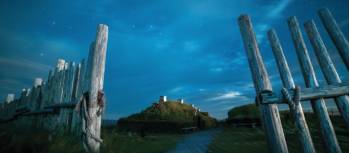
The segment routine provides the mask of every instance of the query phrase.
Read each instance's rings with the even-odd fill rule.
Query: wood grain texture
[[[320,10],[319,10],[318,14],[328,34],[331,38],[337,49],[341,57],[347,68],[349,68],[349,46],[348,41],[341,30],[336,21],[329,10],[330,9],[324,8]]]
[[[103,90],[104,73],[105,59],[107,49],[108,33],[108,28],[106,25],[100,24],[97,29],[96,39],[95,39],[93,47],[88,62],[88,66],[86,72],[88,73],[87,78],[88,89],[90,101],[88,106],[89,110],[89,115],[92,119],[90,124],[87,125],[90,130],[92,134],[99,138],[101,131],[101,120],[102,116],[95,115],[98,110],[97,98],[98,91]],[[90,137],[87,137],[87,143],[89,147],[92,152],[99,152],[100,142]]]
[[[305,43],[297,20],[296,17],[291,17],[288,19],[288,23],[292,38],[297,54],[299,62],[303,75],[305,81],[306,87],[317,87],[319,86],[316,77]],[[331,153],[340,153],[341,151],[334,131],[325,103],[323,99],[320,99],[316,100],[311,100],[312,107],[320,122],[320,125],[323,137],[324,138],[327,150]]]
[[[251,21],[248,15],[242,15],[238,18],[238,22],[243,40],[251,72],[251,76],[253,77],[254,87],[255,85],[256,93],[258,94],[263,91],[272,91],[272,87],[260,53]],[[263,123],[264,129],[267,136],[269,146],[269,150],[273,153],[288,153],[286,142],[281,123],[278,108],[274,103],[269,105],[259,105],[260,110],[261,114],[261,119]]]
[[[293,89],[295,86],[294,81],[293,79],[286,60],[278,37],[274,29],[268,31],[268,36],[276,62],[277,66],[278,66],[280,77],[282,80],[283,86],[288,89]],[[294,119],[296,127],[298,130],[298,138],[301,144],[302,144],[303,150],[304,153],[315,153],[315,149],[312,141],[308,126],[306,122],[302,107],[300,103],[300,101],[296,101],[292,103],[289,103],[289,107]]]
[[[348,95],[349,93],[349,88],[347,83],[339,83],[341,84],[327,85],[319,87],[307,88],[302,88],[300,97],[301,97],[300,101],[305,101],[314,100],[322,98],[332,98],[344,95]],[[262,104],[278,104],[287,103],[287,99],[280,93],[274,93],[276,92],[272,93],[263,94],[262,98],[263,98]],[[289,93],[294,94],[294,90],[289,90]]]
[[[316,56],[320,65],[321,69],[328,84],[335,84],[340,83],[342,82],[329,55],[326,47],[316,27],[315,23],[312,20],[307,22],[304,25],[308,36],[314,50]],[[349,123],[349,113],[348,96],[344,95],[339,97],[335,97],[335,101],[338,107],[338,109],[342,116],[347,126]]]

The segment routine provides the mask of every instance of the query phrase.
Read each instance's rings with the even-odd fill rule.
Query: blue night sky
[[[96,28],[100,22],[109,25],[109,37],[105,77],[105,90],[107,98],[107,107],[105,118],[116,119],[140,111],[153,102],[157,101],[160,95],[166,95],[171,99],[184,98],[186,102],[195,104],[203,111],[207,111],[215,117],[224,118],[230,108],[253,102],[255,94],[247,61],[237,22],[238,15],[245,13],[251,16],[262,54],[274,88],[278,91],[281,84],[270,46],[265,33],[272,27],[276,29],[281,41],[296,83],[300,85],[304,84],[301,75],[297,59],[286,22],[287,17],[294,15],[298,17],[300,23],[314,18],[339,73],[344,81],[348,81],[348,73],[323,27],[317,14],[317,10],[327,6],[332,12],[346,36],[348,36],[348,10],[348,1],[342,0],[271,0],[243,1],[223,0],[178,0],[174,1],[148,0],[102,1],[62,0],[58,1],[38,0],[1,0],[0,8],[0,97],[4,97],[8,93],[14,93],[18,95],[21,88],[30,88],[35,77],[47,78],[48,71],[53,68],[58,57],[77,62],[87,57],[90,42],[95,38]],[[313,61],[317,63],[309,41],[304,32],[304,37]],[[320,81],[324,85],[324,79],[318,65],[314,64]]]

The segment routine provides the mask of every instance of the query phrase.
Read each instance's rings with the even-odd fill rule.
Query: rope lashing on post
[[[288,105],[293,106],[293,107],[300,103],[301,95],[301,88],[298,86],[296,86],[296,87],[292,89],[294,94],[292,95],[288,89],[284,88],[281,89],[282,96],[286,99]],[[259,104],[266,104],[267,102],[267,98],[265,97],[270,97],[274,95],[274,93],[270,90],[263,90],[258,93],[255,99],[255,103],[258,107]]]
[[[88,136],[98,142],[103,143],[103,141],[100,137],[93,134],[90,129],[89,126],[91,124],[91,120],[102,115],[104,109],[105,103],[104,95],[102,91],[99,91],[97,100],[98,108],[97,112],[92,114],[97,114],[92,116],[89,115],[89,111],[91,111],[88,106],[91,101],[90,100],[89,96],[89,92],[85,92],[81,97],[79,100],[78,104],[77,104],[75,109],[78,113],[79,111],[79,116],[81,117],[82,125],[82,136],[85,140]],[[83,144],[85,149],[91,151],[85,141],[84,142]]]
[[[257,94],[257,95],[255,99],[255,102],[256,106],[259,106],[259,104],[262,104],[263,99],[263,95],[272,94],[274,93],[270,90],[263,90],[261,91]]]
[[[104,113],[105,103],[105,98],[104,94],[102,90],[101,89],[98,93],[97,103],[99,107],[97,113],[95,113],[99,116],[102,115],[103,111]]]
[[[293,106],[293,107],[300,103],[301,88],[299,86],[295,86],[295,88],[291,89],[294,91],[294,95],[292,96],[290,92],[289,93],[288,89],[284,88],[281,89],[281,92],[283,96],[287,99],[287,103],[291,106]]]

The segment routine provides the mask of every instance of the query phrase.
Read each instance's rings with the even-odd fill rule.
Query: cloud
[[[223,100],[232,99],[243,95],[239,92],[237,91],[230,91],[228,92],[227,92],[218,96],[207,99],[207,101],[214,101]]]
[[[210,70],[214,72],[219,72],[223,71],[223,68],[219,67],[215,67],[217,68],[211,68]]]
[[[16,79],[9,79],[3,78],[5,79],[0,79],[0,86],[1,84],[0,89],[1,95],[3,95],[7,93],[11,93],[20,92],[15,90],[18,88],[27,88],[29,87],[28,84],[22,82]]]
[[[198,91],[203,92],[207,89],[200,88],[199,90],[198,88]]]
[[[273,9],[269,9],[272,11],[268,12],[267,17],[271,18],[275,18],[283,16],[280,14],[285,10],[292,0],[281,0],[277,5],[273,6]]]
[[[184,44],[184,50],[191,52],[197,51],[200,47],[200,45],[194,41],[185,41]]]
[[[17,69],[21,69],[35,71],[43,71],[48,72],[52,67],[48,65],[40,63],[39,63],[25,59],[21,58],[8,58],[0,57],[0,65],[8,67],[13,67]]]
[[[180,87],[176,87],[170,90],[169,92],[172,93],[177,93],[181,91],[182,89],[183,91],[183,87],[179,86]]]

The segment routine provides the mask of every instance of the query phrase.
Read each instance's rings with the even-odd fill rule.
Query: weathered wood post
[[[79,70],[76,75],[75,96],[74,101],[77,102],[78,102],[80,97],[82,96],[84,91],[83,88],[84,84],[86,84],[84,80],[85,80],[85,72],[86,68],[85,59],[82,59],[80,63],[79,64]],[[75,113],[73,113],[72,122],[71,131],[76,133],[80,133],[81,132],[81,128],[80,127],[81,121],[79,117],[79,114]]]
[[[16,94],[7,94],[7,96],[5,100],[6,103],[8,104],[13,101],[14,101],[15,95]]]
[[[84,77],[84,82],[90,82],[91,80],[91,74],[92,60],[94,59],[92,59],[94,51],[95,46],[95,42],[94,41],[90,43],[89,52],[88,58],[87,60],[85,72]],[[91,85],[87,83],[82,85],[82,90],[84,91],[88,90],[88,89],[90,86]]]
[[[238,19],[240,29],[249,63],[250,68],[254,83],[257,95],[258,95],[262,92],[268,91],[272,91],[271,84],[260,53],[251,21],[250,20],[249,16],[245,15],[241,15]],[[263,123],[265,132],[267,135],[268,142],[270,151],[273,153],[288,153],[288,151],[283,130],[280,119],[279,112],[278,108],[276,104],[272,104],[264,105],[260,104],[259,106],[261,114],[261,119]]]
[[[310,41],[314,49],[314,51],[320,65],[322,71],[325,77],[328,84],[337,84],[342,82],[329,55],[326,48],[325,44],[323,42],[314,22],[313,21],[309,21],[304,24],[304,25]],[[348,126],[349,122],[349,113],[348,96],[341,96],[335,98],[335,101],[340,112],[347,126]]]
[[[274,29],[268,31],[268,36],[276,61],[276,63],[278,67],[280,76],[282,80],[283,86],[288,89],[294,89],[295,87],[294,81],[293,79],[286,60],[283,51],[278,37]],[[296,102],[293,102],[289,103],[289,107],[291,112],[293,115],[296,127],[298,130],[298,138],[302,145],[304,153],[315,153],[315,151],[314,147],[308,127],[305,119],[302,107],[300,103],[300,101]]]
[[[75,102],[78,97],[79,80],[80,79],[81,69],[81,64],[79,64],[81,63],[77,64],[74,74],[73,85],[71,98],[73,103],[74,102]]]
[[[73,83],[75,67],[75,63],[73,62],[69,62],[69,63],[64,71],[64,76],[62,88],[63,90],[62,99],[62,103],[69,103],[73,102],[71,100],[73,87]],[[60,108],[59,121],[60,119],[60,132],[63,132],[70,128],[71,121],[71,117],[70,115],[73,110],[72,110],[69,108]]]
[[[77,94],[77,98],[83,94],[84,90],[84,82],[87,82],[85,81],[86,67],[86,63],[84,58],[82,61],[81,59],[80,65],[81,69],[80,67],[79,79],[78,84]]]
[[[341,57],[347,68],[349,68],[349,46],[348,42],[345,37],[331,13],[327,8],[322,8],[324,9],[319,10],[318,14],[326,30],[327,31],[339,52]]]
[[[29,102],[30,102],[30,104],[29,108],[32,110],[38,110],[41,105],[41,99],[39,102],[39,98],[41,90],[43,83],[43,79],[41,78],[35,78],[34,83],[33,81],[33,86]]]
[[[71,101],[75,103],[78,101],[80,95],[78,93],[80,76],[81,72],[81,63],[79,63],[78,65],[77,63],[74,74],[73,86],[72,90]],[[71,125],[69,125],[69,130],[73,133],[78,133],[80,132],[76,131],[76,128],[79,122],[78,121],[79,118],[77,113],[72,110],[71,119]]]
[[[36,89],[37,87],[42,85],[43,79],[41,78],[35,78],[33,85]]]
[[[58,59],[57,62],[55,70],[53,75],[52,82],[52,87],[51,87],[49,99],[48,104],[49,105],[57,104],[62,102],[63,89],[64,79],[64,73],[66,66],[66,61],[63,59]],[[56,116],[51,116],[50,119],[49,123],[47,125],[49,130],[55,130],[60,127],[59,126],[60,120],[59,115],[54,115]]]
[[[53,93],[53,98],[52,102],[55,103],[61,103],[62,101],[63,89],[64,76],[64,72],[66,63],[65,60],[61,59],[59,59],[57,63],[57,66],[55,72],[55,81]]]
[[[288,19],[288,24],[291,34],[292,38],[297,54],[297,55],[302,72],[304,79],[306,87],[317,87],[319,86],[309,55],[300,29],[299,24],[295,16]],[[312,107],[315,113],[318,117],[320,121],[321,130],[325,141],[327,150],[331,153],[341,153],[341,152],[331,121],[329,117],[325,103],[324,99],[320,99],[316,100],[311,100]]]
[[[107,47],[108,35],[108,26],[101,24],[98,25],[96,38],[94,45],[93,52],[90,54],[91,58],[91,63],[87,64],[91,66],[87,68],[88,77],[88,82],[86,82],[88,86],[87,91],[89,92],[88,113],[90,120],[87,124],[87,135],[83,141],[87,144],[86,152],[91,152],[95,153],[99,151],[101,141],[100,136],[101,124],[101,120],[102,116],[97,114],[99,107],[97,99],[98,93],[101,90],[103,90],[104,73],[105,67],[105,59]]]

